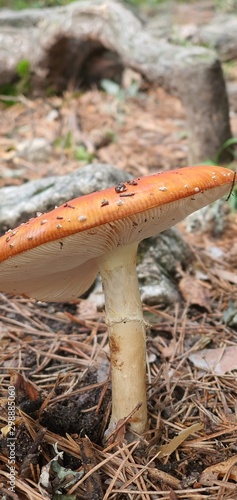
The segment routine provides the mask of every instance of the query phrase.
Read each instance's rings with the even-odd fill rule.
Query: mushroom
[[[105,299],[105,315],[109,336],[112,388],[112,413],[109,428],[110,432],[120,420],[130,414],[129,426],[131,431],[140,434],[144,432],[147,422],[146,383],[146,335],[136,269],[137,248],[140,241],[163,231],[179,222],[191,213],[221,197],[230,191],[235,181],[235,174],[226,168],[213,166],[196,166],[156,174],[122,183],[110,188],[74,199],[46,214],[42,214],[0,237],[0,291],[21,294],[45,301],[69,301],[82,295],[92,284],[98,272],[101,274]]]

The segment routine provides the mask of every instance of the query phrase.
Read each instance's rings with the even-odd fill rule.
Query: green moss
[[[42,8],[59,6],[66,5],[76,0],[20,0],[0,0],[0,8],[7,8],[17,10],[19,10],[31,8]]]

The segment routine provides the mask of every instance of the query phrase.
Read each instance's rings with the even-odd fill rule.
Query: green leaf
[[[30,72],[30,62],[26,59],[22,59],[22,60],[18,62],[17,67],[17,73],[20,78],[25,79],[29,78]]]
[[[84,147],[86,146],[80,146],[75,150],[74,155],[75,159],[81,161],[86,161],[90,162],[94,157],[94,155],[88,152],[88,150]]]
[[[100,84],[102,88],[106,93],[111,95],[115,97],[119,97],[121,90],[120,85],[115,82],[111,80],[107,79],[102,79],[100,83]]]

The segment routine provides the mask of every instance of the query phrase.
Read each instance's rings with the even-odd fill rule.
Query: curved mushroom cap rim
[[[193,199],[198,194],[209,191],[220,186],[226,185],[226,192],[234,179],[234,172],[222,167],[198,166],[200,167],[187,167],[182,169],[164,172],[141,178],[134,179],[102,191],[95,192],[72,200],[46,214],[42,214],[13,230],[9,230],[5,235],[0,238],[0,262],[20,253],[48,242],[62,239],[70,235],[90,229],[131,216],[138,215],[147,210],[187,198]]]

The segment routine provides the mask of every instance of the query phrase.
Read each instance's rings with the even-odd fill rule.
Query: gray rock
[[[31,162],[40,161],[46,161],[52,151],[51,143],[45,138],[41,137],[37,137],[29,140],[22,141],[17,145],[16,149],[17,155]]]
[[[204,207],[188,216],[184,222],[187,232],[195,232],[203,234],[208,233],[215,237],[220,237],[224,232],[227,226],[228,222],[229,207],[226,202],[225,198],[221,198],[210,205]]]
[[[91,192],[103,189],[129,179],[131,176],[127,173],[110,165],[104,164],[90,164],[70,174],[62,176],[53,176],[36,180],[30,181],[20,186],[15,186],[5,187],[0,189],[0,232],[2,233],[7,229],[12,228],[21,223],[36,215],[36,212],[45,212],[54,209],[55,205],[60,205],[66,201]]]
[[[185,269],[192,259],[192,253],[190,247],[182,238],[177,228],[171,228],[157,236],[148,239],[141,242],[139,246],[138,257],[138,263],[137,267],[141,292],[142,301],[150,305],[160,303],[165,304],[174,303],[181,299],[177,286],[180,276],[178,269]]]

